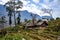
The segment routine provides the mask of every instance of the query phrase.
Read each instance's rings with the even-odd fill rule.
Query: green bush
[[[50,21],[48,24],[48,29],[54,31],[60,31],[60,19],[58,19],[56,20]]]

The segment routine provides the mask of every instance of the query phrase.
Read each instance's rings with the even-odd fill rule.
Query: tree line
[[[11,0],[7,2],[4,6],[6,7],[6,10],[8,12],[8,17],[9,17],[9,25],[11,26],[12,23],[12,16],[14,16],[14,23],[16,27],[17,24],[19,25],[20,24],[20,17],[21,15],[20,15],[20,10],[18,11],[19,8],[22,8],[22,5],[23,3],[20,1],[19,0]],[[16,21],[16,13],[18,13],[18,16]],[[16,22],[17,21],[17,22]]]

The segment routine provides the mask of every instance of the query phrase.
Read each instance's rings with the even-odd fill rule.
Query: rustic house
[[[39,22],[35,21],[35,24],[31,23],[33,22],[26,23],[26,21],[24,25],[23,24],[23,29],[32,28],[42,27],[46,27],[48,25],[48,21],[44,21],[46,20]]]

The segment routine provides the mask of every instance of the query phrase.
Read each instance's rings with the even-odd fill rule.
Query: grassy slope
[[[36,30],[38,29],[34,29],[26,30],[22,29],[22,25],[21,27],[16,26],[18,27],[14,28],[14,31],[13,28],[9,28],[11,27],[4,29],[8,32],[7,33],[4,37],[4,35],[0,35],[0,40],[21,40],[25,38],[27,40],[45,40],[49,39],[52,40],[56,40],[57,36],[60,35],[60,19],[56,20],[50,21],[47,29],[40,29]],[[57,26],[57,24],[58,24],[58,25]]]
[[[48,40],[46,39],[56,40],[57,34],[57,32],[52,32],[45,30],[47,31],[43,30],[34,30],[36,29],[26,30],[21,29],[19,30],[17,31],[19,32],[16,32],[12,33],[14,32],[8,33],[4,36],[0,36],[0,40],[22,40],[24,38],[27,40]]]

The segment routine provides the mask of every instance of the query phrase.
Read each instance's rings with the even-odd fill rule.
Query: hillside
[[[49,21],[49,24],[47,28],[45,29],[33,29],[35,28],[31,29],[26,29],[28,30],[22,29],[22,26],[11,27],[5,28],[6,29],[1,30],[3,33],[0,32],[0,40],[57,40],[57,39],[60,34],[60,19],[56,19],[58,20],[53,20]],[[7,32],[5,36],[4,33],[4,32],[6,31]],[[4,31],[2,30],[6,30]],[[56,23],[56,24],[55,25],[55,23]],[[57,24],[59,25],[56,25]],[[54,26],[53,27],[53,25],[54,25]]]

